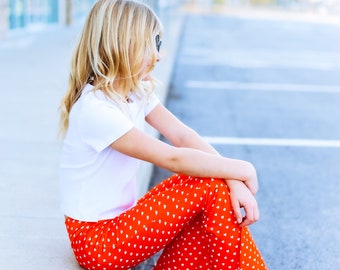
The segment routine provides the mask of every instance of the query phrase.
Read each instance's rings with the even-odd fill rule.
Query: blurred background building
[[[85,16],[88,12],[90,8],[97,0],[0,0],[0,40],[5,38],[8,33],[13,32],[17,32],[21,30],[38,29],[44,26],[54,24],[61,24],[70,25],[74,21]],[[179,4],[183,0],[145,0],[141,1],[144,2],[151,6],[157,13],[161,13],[161,8],[163,11],[172,6]]]
[[[52,24],[71,24],[73,20],[78,18],[86,13],[91,5],[96,1],[94,0],[0,0],[0,39],[5,37],[9,32],[13,31],[24,30],[41,27]]]
[[[85,16],[90,8],[96,0],[0,0],[0,40],[5,38],[8,33],[16,31],[31,29],[37,29],[44,26],[54,24],[63,24],[70,25],[73,21]],[[198,5],[204,4],[205,5],[215,4],[231,6],[271,6],[289,8],[305,11],[314,11],[326,13],[335,13],[340,14],[340,0],[143,0],[148,4],[159,14],[173,6],[185,2]]]

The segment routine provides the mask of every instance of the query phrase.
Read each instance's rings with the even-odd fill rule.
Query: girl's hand
[[[258,221],[259,217],[259,211],[258,207],[257,202],[253,195],[246,185],[242,182],[237,180],[225,180],[230,190],[230,194],[231,204],[235,214],[236,219],[240,226],[247,226],[252,224],[257,221]],[[241,209],[244,208],[245,216],[243,216]]]

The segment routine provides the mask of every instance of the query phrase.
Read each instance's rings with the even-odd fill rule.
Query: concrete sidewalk
[[[58,186],[58,177],[57,173],[60,145],[57,138],[58,108],[61,98],[66,91],[70,58],[77,37],[81,28],[82,24],[78,23],[70,27],[54,26],[37,31],[23,34],[13,35],[0,42],[0,74],[2,83],[0,105],[0,179],[0,269],[12,270],[17,269],[64,269],[79,269],[70,248],[63,222],[63,215],[59,209]],[[163,43],[163,59],[156,68],[155,75],[164,83],[158,91],[160,98],[164,101],[169,84],[181,26],[181,15],[174,11],[171,15],[171,22],[166,23],[165,36]],[[140,194],[144,193],[148,187],[152,166],[144,164],[140,173]],[[155,132],[151,131],[156,136]]]

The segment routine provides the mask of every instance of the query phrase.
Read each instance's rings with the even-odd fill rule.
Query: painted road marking
[[[215,145],[248,145],[271,146],[284,146],[307,147],[317,147],[336,148],[340,148],[340,140],[322,140],[300,139],[284,139],[262,138],[248,138],[226,137],[212,137],[206,136],[202,138],[209,143]]]
[[[264,83],[247,83],[228,81],[202,81],[190,80],[185,82],[185,87],[190,88],[210,89],[223,90],[231,90],[266,91],[276,91],[299,92],[319,92],[326,93],[324,92],[333,93],[340,93],[340,85],[320,85],[312,84],[314,85],[306,84],[286,84]]]
[[[200,66],[212,65],[217,66],[227,66],[241,68],[283,68],[304,69],[313,70],[334,71],[340,69],[340,54],[338,53],[314,51],[297,51],[265,50],[230,50],[226,49],[220,50],[200,49],[190,48],[190,50],[184,52],[180,60],[180,64]]]

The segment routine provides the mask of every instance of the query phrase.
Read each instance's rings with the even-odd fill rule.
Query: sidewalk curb
[[[184,19],[184,15],[179,14],[177,20],[171,22],[171,28],[168,33],[165,29],[163,44],[164,44],[164,55],[161,61],[158,63],[154,72],[154,76],[163,83],[156,89],[156,93],[160,100],[162,104],[165,104],[169,89],[170,89],[173,68],[176,58],[176,56],[179,44],[179,40],[182,32],[182,28]],[[142,162],[137,178],[138,192],[138,196],[140,197],[148,191],[150,182],[152,175],[153,169],[153,165],[146,162]],[[149,125],[146,129],[147,133],[148,133],[155,137],[159,137],[159,133],[152,128]]]

